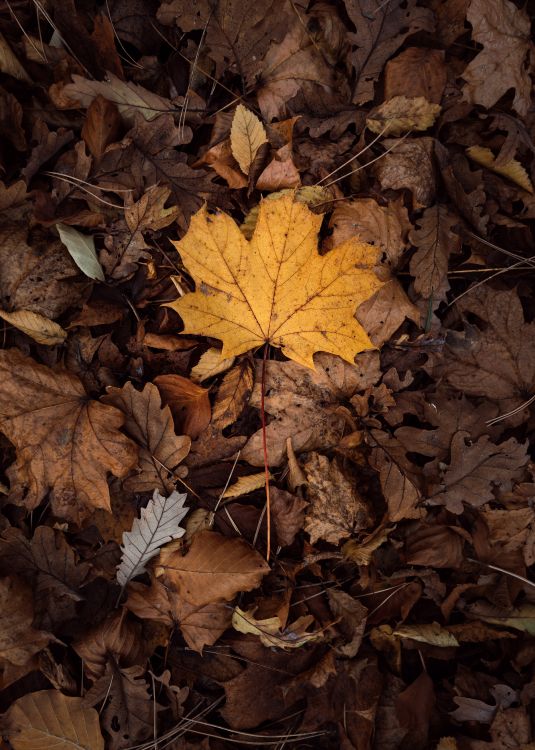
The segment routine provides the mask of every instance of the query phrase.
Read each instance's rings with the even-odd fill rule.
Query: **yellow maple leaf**
[[[303,365],[313,368],[313,353],[320,351],[329,352],[351,362],[359,351],[375,348],[365,331],[354,317],[357,307],[383,285],[373,271],[378,255],[377,248],[352,238],[324,255],[318,253],[317,238],[322,219],[292,195],[261,202],[257,224],[252,239],[248,242],[234,221],[223,212],[209,213],[205,206],[193,216],[188,232],[181,241],[174,243],[198,289],[169,304],[183,319],[186,333],[209,336],[223,341],[222,357],[236,356],[265,343],[281,348],[286,356]]]

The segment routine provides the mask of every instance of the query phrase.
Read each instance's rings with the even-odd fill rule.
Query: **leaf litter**
[[[533,669],[535,532],[532,411],[535,398],[533,253],[535,160],[530,5],[506,0],[315,2],[141,0],[10,4],[0,14],[0,127],[4,140],[0,189],[0,435],[0,707],[3,737],[16,750],[37,750],[47,744],[91,750],[155,747],[210,748],[263,745],[365,750],[526,750],[535,743]]]

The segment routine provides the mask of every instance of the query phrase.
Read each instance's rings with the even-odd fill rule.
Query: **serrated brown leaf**
[[[409,234],[410,241],[417,249],[410,262],[410,272],[415,278],[414,287],[416,292],[426,299],[432,298],[434,306],[444,299],[445,295],[449,288],[449,283],[447,277],[449,254],[460,251],[460,237],[454,233],[453,228],[458,221],[457,217],[449,212],[444,205],[438,204],[425,210],[422,216],[417,221],[417,226]]]
[[[216,395],[212,415],[212,420],[222,430],[236,421],[247,404],[252,392],[254,382],[253,367],[249,359],[244,359],[226,373],[220,385]]]
[[[154,381],[160,393],[163,403],[170,408],[174,421],[178,429],[193,440],[199,437],[209,425],[211,418],[211,407],[209,399],[209,391],[186,378],[178,375],[171,374],[157,376]]]
[[[471,0],[468,8],[467,19],[472,25],[472,40],[484,46],[461,74],[466,83],[463,89],[464,98],[473,103],[490,108],[511,88],[515,90],[513,106],[519,114],[525,116],[530,105],[531,85],[528,60],[533,54],[533,44],[530,37],[530,20],[524,9],[519,9],[509,0]]]
[[[102,402],[110,405],[121,411],[125,417],[124,429],[139,447],[138,472],[125,480],[125,486],[136,491],[151,491],[158,488],[165,492],[171,492],[174,486],[173,479],[169,477],[169,473],[174,471],[189,452],[191,441],[187,435],[176,435],[170,409],[163,405],[156,385],[148,382],[142,391],[137,391],[129,381],[121,388],[109,388],[107,394],[102,398]]]
[[[122,478],[134,467],[137,460],[137,447],[118,430],[125,421],[120,411],[110,406],[88,399],[80,380],[65,370],[55,371],[23,355],[16,349],[0,351],[0,370],[2,374],[3,388],[0,398],[0,428],[17,448],[17,462],[8,469],[14,500],[30,509],[36,508],[50,489],[53,512],[58,516],[78,522],[87,516],[93,508],[111,509],[106,478],[108,472]]]
[[[434,505],[445,505],[451,512],[459,514],[463,512],[463,502],[477,508],[493,499],[495,489],[507,490],[511,488],[513,481],[520,478],[527,462],[526,447],[512,438],[498,445],[492,444],[487,436],[482,437],[475,443],[470,442],[468,433],[459,430],[453,437],[450,450],[450,465],[444,471],[440,484],[434,486],[427,501]]]
[[[184,555],[178,551],[167,552],[164,548],[160,555],[159,570],[164,576],[164,582],[190,604],[200,607],[217,602],[231,600],[237,593],[254,589],[259,585],[262,579],[269,571],[269,567],[260,555],[241,539],[228,539],[213,531],[201,531],[194,536],[189,551]]]

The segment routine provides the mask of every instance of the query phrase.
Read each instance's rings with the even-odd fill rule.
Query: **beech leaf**
[[[124,588],[131,579],[145,572],[147,563],[157,554],[163,545],[184,535],[186,530],[178,525],[188,511],[184,506],[187,494],[181,494],[175,491],[167,498],[155,490],[152,498],[147,505],[141,512],[141,517],[134,520],[131,531],[123,533],[122,556],[121,562],[117,570],[117,581]]]
[[[38,343],[51,346],[63,343],[67,337],[67,333],[60,325],[40,314],[27,310],[19,310],[11,312],[0,310],[0,317],[29,336]]]
[[[258,117],[241,104],[237,106],[233,119],[231,129],[230,138],[232,154],[238,163],[242,171],[247,175],[259,149],[268,140],[265,129]]]
[[[205,206],[192,219],[190,228],[182,240],[174,243],[197,284],[197,292],[186,295],[169,305],[183,318],[186,332],[219,338],[223,343],[222,357],[236,356],[266,343],[282,348],[284,354],[302,365],[313,368],[313,354],[318,351],[329,351],[352,363],[357,352],[374,348],[366,332],[354,317],[357,307],[382,287],[373,270],[377,257],[377,248],[353,239],[345,242],[322,257],[317,251],[317,237],[322,217],[312,213],[306,205],[297,201],[293,195],[285,195],[277,200],[262,202],[252,241],[248,243],[233,220],[223,212],[209,213]]]
[[[49,750],[52,746],[58,750],[104,750],[104,742],[99,725],[99,716],[96,710],[87,706],[82,698],[65,696],[58,690],[44,690],[25,694],[13,703],[8,712],[8,735],[12,746],[17,750]]]

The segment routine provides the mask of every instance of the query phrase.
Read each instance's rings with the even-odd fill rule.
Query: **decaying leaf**
[[[199,437],[211,421],[211,409],[208,390],[185,378],[178,375],[171,374],[157,376],[154,381],[161,395],[163,402],[171,411],[175,424],[179,430],[193,439]]]
[[[185,529],[178,525],[188,511],[184,504],[188,494],[180,494],[175,491],[166,498],[155,490],[152,498],[148,505],[142,510],[140,518],[134,520],[132,530],[124,533],[123,538],[121,563],[117,570],[117,581],[124,588],[131,579],[145,572],[147,563],[158,553],[163,545],[184,535]]]
[[[321,219],[290,195],[276,200],[261,203],[258,221],[250,247],[234,222],[223,213],[209,214],[205,208],[196,214],[186,235],[176,246],[199,288],[195,293],[186,295],[170,305],[184,318],[186,332],[212,336],[223,340],[223,357],[236,356],[265,343],[281,347],[287,356],[308,367],[313,367],[312,355],[317,351],[329,351],[351,362],[359,351],[373,347],[366,333],[353,317],[358,304],[379,289],[381,284],[373,272],[377,251],[371,246],[350,240],[324,256],[318,255],[316,238]]]
[[[473,28],[472,34],[474,41],[484,46],[463,71],[462,76],[466,82],[463,92],[465,99],[488,108],[494,105],[502,95],[512,88],[516,90],[513,105],[519,114],[526,115],[530,102],[531,84],[527,62],[533,51],[533,45],[530,39],[530,21],[525,11],[518,8],[509,0],[470,0],[466,18]]]
[[[411,98],[404,96],[395,96],[374,109],[368,116],[366,122],[368,128],[375,133],[383,133],[396,136],[411,131],[425,131],[433,125],[440,112],[440,105],[430,102],[424,97],[417,97]]]
[[[0,352],[3,388],[0,400],[0,429],[17,447],[17,462],[7,471],[14,486],[13,498],[30,509],[36,507],[50,489],[53,512],[61,518],[69,518],[76,522],[88,514],[92,508],[111,509],[106,478],[108,472],[123,478],[137,463],[137,450],[135,445],[118,431],[124,422],[121,412],[113,407],[88,399],[80,381],[75,375],[63,370],[56,371],[39,364],[13,349]]]
[[[273,648],[292,649],[301,647],[310,642],[320,639],[322,636],[321,632],[307,633],[307,629],[313,621],[313,617],[309,616],[302,617],[283,628],[281,621],[278,616],[260,620],[254,619],[254,611],[245,611],[235,606],[232,617],[232,625],[234,629],[241,633],[257,635],[263,645]]]
[[[310,535],[312,544],[321,539],[336,545],[340,540],[365,529],[371,522],[370,511],[358,493],[356,483],[344,474],[335,460],[331,462],[324,456],[312,452],[304,467],[307,479],[307,497],[310,504],[306,512],[304,528]]]
[[[253,368],[250,360],[244,359],[226,374],[222,380],[215,399],[212,417],[213,421],[223,429],[236,421],[245,407],[251,395],[254,383]]]

